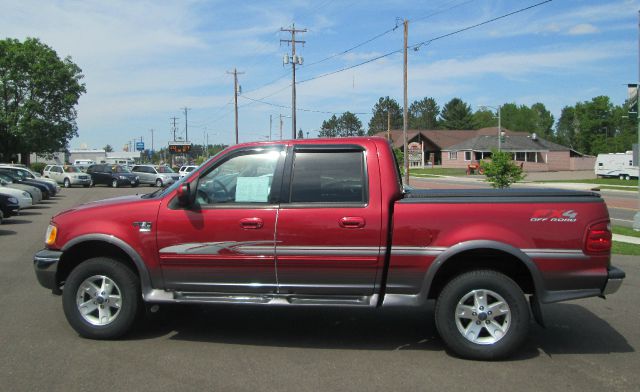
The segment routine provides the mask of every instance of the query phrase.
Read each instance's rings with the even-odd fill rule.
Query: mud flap
[[[531,311],[537,323],[544,328],[546,328],[544,322],[540,303],[538,299],[535,295],[531,295],[529,299]]]

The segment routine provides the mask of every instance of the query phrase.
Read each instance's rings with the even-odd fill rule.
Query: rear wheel
[[[83,337],[94,339],[111,339],[119,337],[126,333],[132,326],[141,307],[141,295],[138,280],[134,272],[121,263],[113,259],[100,257],[87,260],[82,263],[71,272],[65,283],[63,293],[63,307],[66,318],[72,327]]]
[[[67,178],[65,178],[63,182],[64,187],[66,188],[70,188],[71,186],[70,180]]]
[[[488,360],[505,358],[514,352],[522,343],[527,334],[530,320],[530,314],[524,294],[518,285],[508,277],[495,271],[487,270],[479,270],[462,274],[449,282],[439,295],[435,311],[436,325],[440,335],[448,347],[456,354],[463,358]]]
[[[161,179],[157,179],[155,182],[155,185],[158,187],[162,187],[163,185],[163,183]]]

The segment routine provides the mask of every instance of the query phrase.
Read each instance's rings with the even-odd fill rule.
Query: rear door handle
[[[364,218],[362,217],[344,217],[339,220],[339,226],[343,228],[350,228],[348,229],[357,228],[364,228],[366,223]]]
[[[263,220],[260,218],[254,217],[252,218],[244,218],[240,220],[240,226],[244,229],[259,229],[263,227]]]

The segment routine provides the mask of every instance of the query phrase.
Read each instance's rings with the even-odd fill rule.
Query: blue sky
[[[402,26],[352,51],[314,65],[310,64],[341,52],[395,27],[397,18],[409,19],[409,44],[419,43],[542,1],[474,0],[391,0],[387,1],[357,0],[221,1],[208,0],[160,1],[76,1],[0,0],[0,38],[37,37],[55,49],[61,57],[70,56],[83,70],[87,91],[78,104],[79,136],[71,141],[71,147],[100,148],[110,143],[117,151],[134,138],[151,143],[150,129],[154,129],[154,147],[165,146],[172,137],[170,117],[178,117],[178,135],[184,137],[184,113],[180,108],[189,107],[189,140],[200,145],[208,133],[210,143],[234,143],[233,77],[226,73],[237,67],[244,96],[287,107],[291,106],[291,68],[282,66],[282,55],[290,50],[278,40],[291,37],[279,30],[292,24],[309,31],[299,37],[307,43],[297,49],[306,63],[297,70],[298,81],[344,68],[402,48]],[[479,105],[497,105],[507,102],[530,105],[542,101],[557,119],[563,106],[608,94],[617,105],[626,99],[626,84],[638,80],[638,15],[640,0],[557,0],[495,22],[433,42],[409,53],[409,102],[431,95],[441,105],[458,96],[477,109]],[[332,112],[355,111],[366,129],[373,106],[380,96],[391,96],[402,104],[402,54],[396,54],[360,67],[297,85],[298,108],[313,111],[298,111],[297,127],[313,136]],[[270,114],[274,117],[272,138],[279,138],[279,114],[290,115],[292,110],[239,98],[239,141],[268,140]],[[291,118],[284,118],[284,137],[291,136]]]

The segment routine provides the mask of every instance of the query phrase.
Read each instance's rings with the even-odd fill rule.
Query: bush
[[[31,163],[30,167],[32,171],[42,174],[44,167],[48,164],[41,162],[33,162],[35,163]]]
[[[480,164],[486,177],[486,181],[491,183],[494,188],[508,188],[513,183],[520,181],[524,178],[523,169],[512,160],[512,154],[507,152],[493,150],[491,160],[489,161],[482,161]]]

